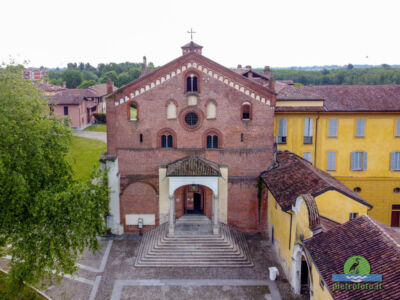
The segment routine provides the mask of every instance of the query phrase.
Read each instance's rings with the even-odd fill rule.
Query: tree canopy
[[[143,64],[141,63],[133,63],[129,62],[121,63],[112,63],[106,64],[100,63],[97,68],[92,66],[88,63],[67,63],[67,69],[63,70],[50,70],[49,75],[50,83],[58,85],[62,85],[65,80],[68,88],[73,88],[80,87],[82,81],[87,81],[94,80],[97,84],[106,82],[109,77],[118,88],[140,77]],[[155,69],[154,64],[151,61],[147,66],[148,69]]]
[[[48,109],[48,104],[35,86],[21,77],[23,68],[19,66],[8,66],[0,70],[0,246],[1,253],[11,255],[9,278],[10,290],[17,292],[21,290],[24,283],[34,284],[56,273],[73,273],[76,269],[75,264],[79,254],[86,248],[94,250],[98,248],[96,236],[104,232],[105,226],[103,217],[108,209],[108,189],[104,183],[105,177],[101,176],[96,180],[80,182],[74,180],[71,168],[66,160],[71,138],[71,130]],[[100,174],[93,174],[96,178]]]

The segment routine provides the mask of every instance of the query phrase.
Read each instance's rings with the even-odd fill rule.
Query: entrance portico
[[[190,156],[174,162],[167,165],[166,176],[168,179],[168,196],[169,200],[168,229],[168,235],[173,236],[175,232],[175,221],[176,217],[175,212],[175,199],[174,194],[176,190],[184,186],[202,186],[206,187],[212,191],[212,216],[213,234],[220,234],[219,217],[219,181],[221,174],[219,165],[211,161],[195,156]],[[192,196],[190,204],[194,206],[194,192]],[[187,210],[187,202],[185,202],[185,213]]]

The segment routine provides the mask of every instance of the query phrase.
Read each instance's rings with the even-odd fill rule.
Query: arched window
[[[173,139],[172,135],[162,135],[161,138],[161,148],[172,148],[173,146]]]
[[[135,103],[131,103],[129,107],[130,108],[129,113],[129,119],[132,120],[137,120],[138,113],[137,104]]]
[[[186,92],[198,92],[198,79],[196,75],[194,74],[189,74],[186,79]]]
[[[209,134],[211,135],[207,135],[207,146],[206,144],[207,149],[218,149],[218,135],[217,135]]]
[[[242,120],[250,120],[251,118],[251,104],[248,102],[246,102],[242,104]]]
[[[168,105],[167,108],[167,119],[176,119],[176,105],[175,103],[171,101]]]
[[[176,133],[172,130],[168,128],[163,128],[165,129],[160,130],[157,135],[157,147],[162,148],[175,148],[176,146]]]
[[[215,119],[216,117],[216,106],[214,102],[209,102],[207,105],[207,119]]]

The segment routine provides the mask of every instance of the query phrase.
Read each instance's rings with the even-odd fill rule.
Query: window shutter
[[[390,170],[396,170],[396,152],[391,152],[390,155]]]
[[[397,137],[400,137],[400,118],[398,119],[397,119],[396,134]]]
[[[306,118],[305,121],[304,132],[304,136],[308,137],[312,137],[312,118]]]
[[[336,137],[337,135],[337,119],[329,119],[329,137]]]
[[[279,119],[279,125],[278,132],[278,136],[282,137],[286,137],[287,135],[287,122],[286,118],[283,118]]]
[[[364,137],[365,133],[365,119],[357,119],[356,132],[356,136],[359,137]]]
[[[368,155],[367,152],[364,152],[363,159],[363,168],[361,169],[366,170],[367,170],[367,165],[368,157],[367,159]]]
[[[305,152],[303,155],[304,159],[311,163],[312,163],[312,153],[310,152]]]
[[[328,163],[327,170],[333,171],[336,170],[336,152],[328,152]]]
[[[351,170],[355,170],[356,168],[356,154],[355,152],[351,152]]]

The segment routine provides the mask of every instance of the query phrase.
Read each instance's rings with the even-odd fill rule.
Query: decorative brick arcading
[[[186,71],[191,69],[200,71],[209,76],[213,78],[218,80],[226,85],[239,91],[255,100],[270,106],[271,104],[270,100],[266,99],[258,94],[257,92],[249,88],[239,84],[237,81],[226,76],[222,75],[218,72],[195,62],[190,62],[169,73],[154,80],[150,83],[144,83],[140,88],[136,88],[134,92],[131,92],[129,96],[127,95],[122,97],[113,103],[117,106],[122,104],[133,99],[138,96],[164,83],[174,77]]]

